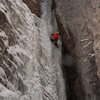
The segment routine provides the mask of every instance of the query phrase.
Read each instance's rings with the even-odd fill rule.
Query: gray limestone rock
[[[62,37],[63,45],[64,45],[66,50],[68,50],[68,52],[73,58],[76,64],[76,66],[73,66],[77,68],[76,72],[73,74],[72,73],[68,74],[73,77],[74,77],[74,75],[75,74],[77,78],[70,78],[72,79],[71,83],[73,87],[74,95],[77,98],[72,100],[98,100],[100,99],[100,77],[99,73],[100,65],[100,49],[99,51],[100,45],[100,23],[99,24],[100,16],[100,1],[98,0],[55,0],[55,7],[56,15],[59,26],[60,32]],[[74,69],[73,67],[71,70]],[[99,99],[97,99],[98,97]]]

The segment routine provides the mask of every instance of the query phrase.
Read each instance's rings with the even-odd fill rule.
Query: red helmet
[[[52,36],[54,39],[58,39],[59,37],[59,36],[58,32],[54,32],[52,35]]]

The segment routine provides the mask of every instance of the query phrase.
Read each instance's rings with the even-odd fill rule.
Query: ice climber
[[[58,32],[54,32],[53,35],[52,33],[50,38],[53,44],[58,48],[58,46],[57,42],[59,37],[59,33]]]

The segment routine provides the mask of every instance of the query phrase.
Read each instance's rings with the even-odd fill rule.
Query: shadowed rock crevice
[[[41,2],[40,4],[41,0],[34,0],[36,1],[32,0],[23,0],[23,1],[28,7],[32,13],[36,14],[36,16],[40,17],[41,15]]]
[[[62,49],[62,68],[65,82],[66,88],[66,92],[67,98],[65,99],[70,100],[79,100],[80,97],[80,100],[85,100],[85,93],[84,89],[79,88],[82,87],[83,87],[82,81],[81,78],[80,73],[78,73],[77,64],[77,62],[75,58],[76,58],[74,52],[70,52],[74,50],[71,50],[69,51],[64,44],[63,42]],[[82,96],[83,99],[81,99]],[[73,55],[75,56],[72,56]]]

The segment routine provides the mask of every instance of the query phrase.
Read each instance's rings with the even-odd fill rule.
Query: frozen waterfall
[[[27,88],[23,95],[19,90],[15,89],[18,87],[14,86],[14,81],[12,85],[8,79],[5,80],[10,84],[9,87],[13,87],[13,89],[5,88],[1,83],[0,86],[0,97],[5,98],[2,100],[66,100],[64,82],[61,67],[61,43],[60,39],[58,42],[59,46],[59,49],[54,46],[51,42],[49,38],[51,33],[58,30],[53,8],[51,10],[52,0],[44,0],[41,4],[41,8],[42,14],[41,18],[39,18],[34,14],[32,14],[26,4],[21,0],[0,0],[0,9],[5,15],[11,27],[11,29],[14,35],[17,43],[9,47],[8,40],[4,41],[8,47],[7,52],[12,55],[13,55],[14,59],[13,65],[16,69],[17,73],[17,77],[20,77]],[[0,31],[0,36],[2,32],[3,33],[5,34],[2,36],[8,38],[5,32],[4,31]],[[6,14],[5,10],[6,11],[8,12]]]

